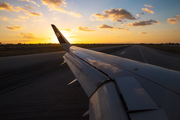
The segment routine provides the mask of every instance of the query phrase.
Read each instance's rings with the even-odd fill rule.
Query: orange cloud
[[[175,18],[171,18],[167,19],[167,23],[168,22],[172,24],[176,24],[179,20]]]
[[[114,29],[114,27],[104,24],[103,24],[98,27],[101,29]]]
[[[22,11],[23,11],[33,16],[37,16],[42,17],[42,14],[40,13],[32,12],[27,9],[23,7],[18,7],[20,6],[16,7],[17,11],[16,9],[17,12]]]
[[[136,15],[139,19],[139,14],[137,14]]]
[[[88,27],[87,26],[81,27],[81,26],[77,28],[81,31],[86,31],[91,32],[96,30],[92,30],[88,29]]]
[[[19,19],[15,19],[12,21],[16,21],[25,22],[25,20]]]
[[[71,29],[67,28],[65,29],[61,29],[59,30],[67,31],[71,31]]]
[[[28,19],[32,17],[28,16],[20,16],[22,15],[18,16],[19,18],[24,19]]]
[[[91,16],[95,16],[97,19],[98,20],[102,20],[103,22],[103,20],[108,18],[108,15],[104,15],[96,13],[93,15]]]
[[[23,1],[30,2],[38,6],[39,7],[41,6],[34,1],[32,0],[20,0],[18,1]]]
[[[68,11],[64,11],[63,13],[71,15],[76,17],[80,17],[82,16],[78,13],[75,13],[71,11],[70,12]]]
[[[147,32],[139,32],[139,34],[147,34]]]
[[[43,4],[48,5],[48,7],[51,7],[49,8],[56,6],[57,6],[57,7],[66,5],[65,0],[41,0]]]
[[[154,8],[150,5],[145,4],[144,6],[150,8]]]
[[[132,20],[136,20],[136,19],[131,13],[124,9],[121,8],[117,9],[113,8],[108,10],[103,11],[103,14],[96,13],[91,16],[95,16],[97,19],[98,20],[111,19],[111,21],[123,22],[122,21],[122,20],[127,19]]]
[[[30,9],[34,9],[34,7],[27,5],[25,6]]]
[[[31,39],[35,38],[35,35],[32,33],[20,33],[20,35],[24,38]]]
[[[44,19],[37,19],[35,20],[34,18],[33,22],[46,22],[46,20]]]
[[[66,5],[66,4],[65,0],[41,0],[43,4],[48,6],[50,10],[50,11],[54,10],[67,14],[77,17],[81,17],[82,16],[78,13],[75,13],[71,11],[70,12],[63,9],[64,8],[59,8],[61,7]]]
[[[154,14],[154,11],[151,10],[147,8],[143,8],[141,9],[148,13]]]
[[[160,24],[161,23],[157,20],[151,20],[153,19],[149,20],[147,20],[136,22],[130,23],[127,25],[133,27],[136,26],[145,26],[152,25],[154,23]]]
[[[14,11],[17,12],[23,11],[33,16],[37,16],[41,17],[43,15],[40,13],[32,12],[27,9],[23,7],[19,7],[19,6],[14,8],[14,6],[9,4],[9,3],[4,2],[0,2],[0,10]]]
[[[2,20],[7,21],[11,19],[6,18],[8,17],[3,17]]]
[[[21,38],[32,39],[36,38],[34,33],[22,33],[18,34],[14,34],[12,35],[17,35],[23,37]]]
[[[2,26],[3,28],[8,29],[13,31],[20,30],[23,28],[20,26],[7,26],[9,27]]]
[[[11,5],[8,3],[4,2],[0,2],[0,10],[2,10],[13,11],[14,9],[13,10],[13,5]]]
[[[175,16],[173,16],[180,19],[180,14]]]

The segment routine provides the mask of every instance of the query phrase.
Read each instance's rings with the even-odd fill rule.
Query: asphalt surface
[[[60,65],[63,61],[62,57],[65,52],[54,52],[52,53],[46,53],[33,55],[29,55],[10,57],[6,57],[0,58],[0,67],[1,65],[0,74],[0,120],[6,120],[15,119],[19,120],[23,119],[30,120],[76,120],[86,120],[87,118],[80,117],[88,110],[88,98],[82,88],[78,85],[71,86],[67,86],[68,83],[75,79],[74,75],[72,73],[69,68],[66,64]],[[163,67],[175,70],[180,71],[180,55],[172,54],[154,49],[141,46],[133,46],[131,47],[122,48],[122,47],[110,49],[111,48],[106,48],[96,49],[110,54],[131,59],[138,61]]]
[[[130,59],[145,63],[154,65],[166,68],[173,70],[180,71],[180,55],[174,54],[159,50],[142,46],[137,45],[133,45],[135,46],[125,48],[125,49],[112,53],[112,55],[114,55]]]

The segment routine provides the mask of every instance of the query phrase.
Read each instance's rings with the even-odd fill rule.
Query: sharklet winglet
[[[54,24],[51,24],[52,27],[54,31],[59,42],[63,48],[67,51],[69,51],[69,49],[71,45],[68,41],[58,29]]]

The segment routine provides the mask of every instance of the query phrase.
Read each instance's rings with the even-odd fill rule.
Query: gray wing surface
[[[71,45],[54,25],[52,26],[62,47],[67,51],[63,57],[78,81],[86,93],[89,98],[89,119],[92,120],[157,120],[180,120],[180,115],[179,113],[180,109],[180,72],[175,71],[156,66],[135,61],[103,53],[85,49]]]

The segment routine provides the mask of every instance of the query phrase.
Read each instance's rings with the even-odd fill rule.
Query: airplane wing
[[[89,98],[89,111],[85,114],[89,114],[89,119],[92,120],[169,120],[180,120],[180,113],[179,115],[180,107],[180,72],[152,65],[139,62],[132,60],[111,55],[82,48],[71,45],[58,29],[57,29],[55,25],[51,25],[62,47],[67,51],[63,57],[66,62]]]

